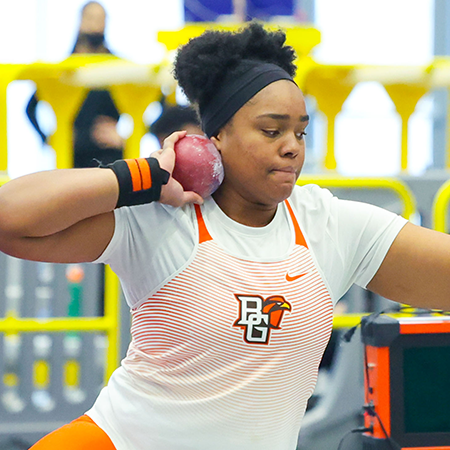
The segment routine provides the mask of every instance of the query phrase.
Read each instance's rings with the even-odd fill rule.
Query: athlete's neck
[[[213,194],[214,200],[223,212],[234,221],[247,226],[256,227],[263,227],[269,224],[274,217],[277,210],[277,205],[268,205],[251,202],[237,195],[231,196],[232,195],[223,196],[219,190]]]

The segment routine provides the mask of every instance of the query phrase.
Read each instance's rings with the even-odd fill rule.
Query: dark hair
[[[213,96],[217,91],[226,75],[233,71],[243,59],[260,61],[277,65],[293,77],[297,69],[293,62],[296,57],[294,49],[290,46],[285,45],[286,35],[282,30],[268,31],[258,21],[252,21],[245,27],[235,32],[226,31],[208,30],[198,37],[192,39],[178,50],[174,66],[174,76],[190,102],[198,105],[201,109]]]
[[[194,107],[177,105],[175,106],[166,106],[156,121],[151,124],[149,131],[156,136],[161,136],[165,137],[176,131],[178,131],[182,129],[184,125],[191,124],[200,127],[200,121]]]

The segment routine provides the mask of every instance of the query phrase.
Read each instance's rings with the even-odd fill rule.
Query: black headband
[[[275,64],[244,60],[237,69],[241,69],[248,66],[249,68],[239,75],[236,75],[236,71],[232,71],[225,79],[216,95],[204,106],[200,108],[200,112],[203,130],[208,137],[213,136],[222,126],[226,124],[235,113],[257,93],[265,87],[273,82],[285,79],[295,82],[290,75],[283,69]]]

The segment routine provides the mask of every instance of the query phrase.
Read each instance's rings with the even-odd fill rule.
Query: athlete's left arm
[[[416,307],[450,310],[450,235],[407,223],[400,232],[394,241],[378,271],[367,287],[369,290],[395,301]]]

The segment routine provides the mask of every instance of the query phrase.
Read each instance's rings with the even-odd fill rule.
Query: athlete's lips
[[[276,167],[271,170],[274,173],[278,173],[283,176],[288,176],[293,175],[291,176],[296,176],[299,174],[298,173],[297,169],[291,166],[287,166],[289,167]]]
[[[288,167],[275,168],[272,170],[276,171],[288,173],[296,173],[296,169],[293,167],[290,166]]]
[[[293,166],[276,166],[271,169],[278,172],[282,172],[295,173],[297,170],[297,168]]]

